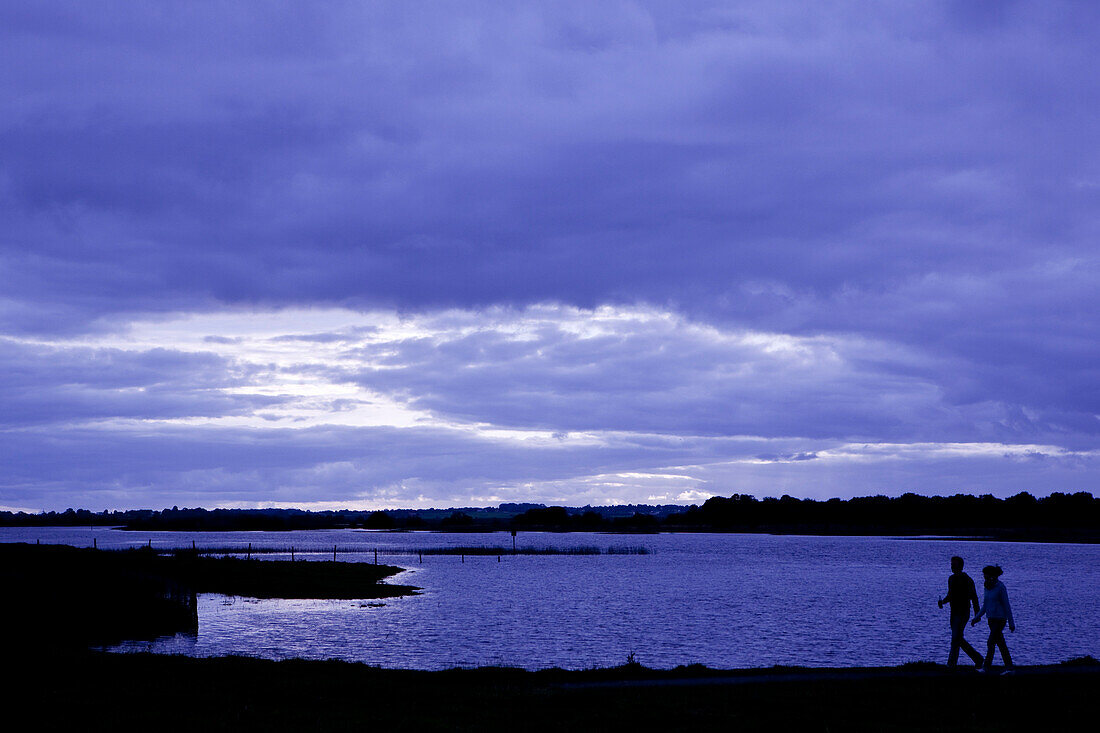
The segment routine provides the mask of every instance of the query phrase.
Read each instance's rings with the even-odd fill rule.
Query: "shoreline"
[[[704,528],[665,528],[636,531],[608,529],[561,529],[548,527],[516,530],[524,535],[539,534],[580,534],[650,536],[665,534],[702,535],[756,535],[781,537],[882,538],[917,541],[1020,542],[1051,544],[1100,544],[1100,530],[1053,530],[1049,528],[988,530],[986,534],[977,533],[972,529],[955,534],[940,534],[930,528],[892,531],[882,527],[870,528],[866,531],[814,531],[812,527],[755,529],[743,527],[726,529]],[[320,527],[305,529],[260,529],[241,527],[152,529],[148,528],[134,528],[121,525],[36,525],[0,524],[0,528],[23,528],[28,530],[71,529],[82,528],[119,531],[125,533],[188,534],[193,533],[212,534],[245,533],[261,535],[288,535],[293,532],[318,532],[342,530],[381,535],[394,534],[450,535],[509,534],[511,530],[497,527],[485,527],[454,529],[375,529],[345,526]],[[23,540],[0,543],[13,544]]]
[[[972,671],[949,672],[942,664],[920,663],[884,668],[781,668],[714,670],[697,665],[657,671],[637,665],[574,671],[487,667],[433,671],[383,669],[358,663],[297,660],[273,661],[242,657],[202,658],[90,652],[32,656],[17,661],[22,674],[3,692],[24,709],[35,711],[39,729],[86,727],[119,730],[178,728],[213,730],[359,730],[368,726],[397,730],[557,730],[571,726],[581,730],[638,730],[655,728],[705,730],[756,729],[937,731],[942,730],[1070,730],[1089,718],[1100,673],[1096,660],[1021,668],[1013,676],[984,676]]]

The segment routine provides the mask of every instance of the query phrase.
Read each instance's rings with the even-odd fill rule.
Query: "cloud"
[[[177,351],[159,348],[136,352],[108,348],[43,346],[0,338],[0,396],[5,406],[0,422],[2,428],[42,424],[72,424],[91,420],[128,419],[161,419],[248,414],[281,402],[277,397],[234,395],[225,390],[249,383],[249,371],[213,354]]]
[[[999,404],[989,394],[956,403],[940,379],[958,380],[957,366],[895,344],[852,337],[807,337],[715,327],[652,308],[582,310],[546,304],[525,309],[451,310],[419,315],[333,310],[181,314],[173,318],[131,322],[124,332],[39,344],[8,340],[3,389],[12,417],[0,441],[0,503],[13,506],[114,505],[332,505],[376,506],[470,504],[486,498],[577,504],[696,501],[702,496],[734,493],[824,495],[875,492],[983,490],[999,493],[1024,483],[1032,493],[1095,486],[1095,451],[1072,447],[1090,438],[1041,423],[1023,404]]]
[[[739,4],[690,3],[676,10],[652,3],[558,4],[527,8],[474,3],[426,12],[402,6],[338,4],[310,12],[200,8],[87,13],[70,9],[6,10],[5,66],[27,71],[5,78],[3,208],[10,227],[2,263],[14,277],[5,321],[12,330],[84,328],[99,315],[226,304],[346,303],[422,308],[561,300],[579,305],[647,300],[721,317],[750,318],[773,301],[746,297],[742,286],[764,280],[785,283],[793,293],[874,295],[877,288],[938,272],[986,273],[1020,258],[1042,259],[1035,246],[1092,257],[1095,198],[1073,182],[1095,177],[1093,57],[1076,4],[1056,4],[1042,14],[1025,5],[1002,11],[828,3],[819,8],[770,2]]]
[[[666,2],[512,4],[465,2],[427,8],[383,2],[255,9],[222,5],[10,3],[0,7],[0,384],[6,403],[0,444],[17,443],[35,430],[114,428],[123,443],[164,425],[198,436],[205,430],[384,429],[458,431],[485,457],[497,430],[570,445],[627,434],[656,453],[607,466],[596,460],[565,479],[666,466],[662,446],[684,439],[715,461],[737,435],[749,437],[768,477],[823,469],[828,450],[847,443],[1045,445],[1077,455],[1095,450],[1098,426],[1100,139],[1095,6],[1076,2],[708,2]],[[343,466],[345,458],[310,455],[285,486],[341,486],[340,470],[305,478],[317,466]],[[195,451],[195,471],[211,471],[263,494],[268,479],[232,462],[208,466]],[[396,474],[363,477],[371,487],[403,485]],[[679,496],[685,489],[638,487],[633,495]],[[431,450],[412,440],[405,470],[415,477],[416,451]],[[1076,477],[1052,468],[1044,487]],[[0,484],[36,486],[31,472]],[[540,479],[517,470],[506,487]],[[468,496],[497,495],[491,481]]]
[[[649,502],[697,502],[709,495],[744,493],[819,497],[874,493],[991,493],[1004,496],[1026,490],[1039,495],[1068,488],[1094,489],[1098,469],[1096,453],[1075,454],[1048,446],[835,444],[815,461],[760,459],[766,446],[783,450],[808,441],[741,438],[675,438],[611,433],[596,441],[575,443],[486,436],[456,429],[323,427],[303,429],[271,429],[144,425],[127,427],[24,430],[5,434],[0,450],[4,467],[0,505],[61,509],[76,505],[94,508],[184,506],[345,505],[359,507],[468,505],[490,495],[498,501],[538,501],[571,505]]]

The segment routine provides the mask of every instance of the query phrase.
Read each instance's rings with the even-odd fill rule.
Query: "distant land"
[[[529,503],[503,503],[495,507],[454,507],[443,509],[396,509],[381,511],[311,511],[292,509],[224,509],[182,508],[92,512],[84,509],[42,513],[0,512],[0,526],[115,526],[130,530],[169,531],[291,530],[353,528],[380,530],[495,531],[726,532],[838,535],[945,535],[1008,540],[1100,542],[1100,500],[1088,492],[1054,493],[1040,499],[1026,492],[1004,499],[986,495],[923,496],[911,493],[897,497],[873,496],[819,501],[788,496],[760,498],[744,494],[710,498],[701,505],[632,505],[568,507]]]

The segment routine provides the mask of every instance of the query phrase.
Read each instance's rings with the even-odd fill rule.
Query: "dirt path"
[[[861,668],[849,670],[837,669],[801,669],[789,671],[774,671],[762,670],[758,673],[747,671],[726,675],[718,674],[699,677],[659,677],[632,679],[604,680],[562,683],[554,686],[560,689],[592,689],[605,688],[703,686],[710,685],[733,686],[770,683],[828,681],[855,681],[873,679],[914,679],[939,678],[955,675],[970,679],[985,677],[989,679],[1062,675],[1094,675],[1100,678],[1100,665],[1040,665],[1036,666],[1020,666],[1006,675],[1003,668],[996,668],[990,673],[980,673],[970,665],[950,672],[946,667],[922,668]]]

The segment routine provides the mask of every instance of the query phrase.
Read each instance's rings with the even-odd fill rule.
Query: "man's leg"
[[[950,621],[951,637],[950,649],[948,661],[948,666],[954,668],[957,664],[960,646],[966,643],[963,637],[963,630],[962,625],[965,625],[967,619],[962,619],[952,616]]]
[[[960,636],[960,646],[967,654],[971,658],[975,665],[979,666],[979,667],[983,665],[983,658],[972,645]]]
[[[961,647],[976,665],[981,666],[983,662],[983,658],[970,643],[965,640],[964,633],[966,626],[969,621],[969,616],[960,616],[957,620],[954,616],[951,621],[952,635],[951,657],[949,659],[949,665],[953,666],[957,663],[958,651]]]

